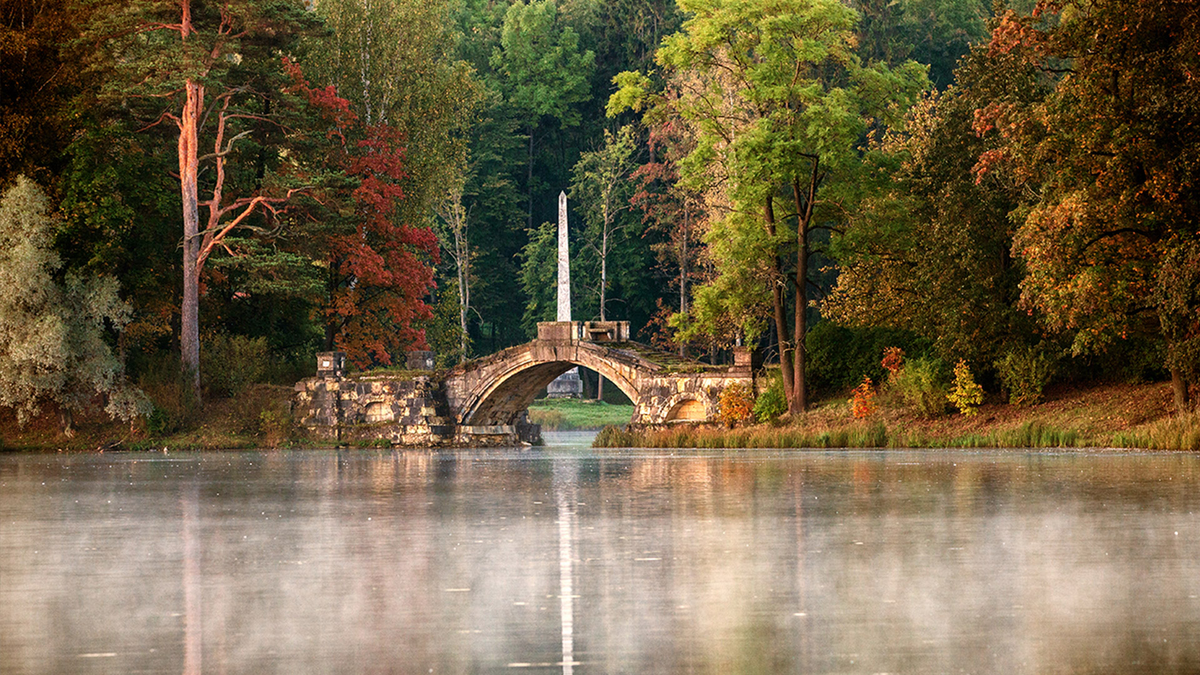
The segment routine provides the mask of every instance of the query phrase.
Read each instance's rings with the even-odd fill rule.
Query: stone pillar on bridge
[[[560,192],[558,206],[558,239],[557,274],[557,322],[571,322],[569,248],[567,210],[567,197],[564,192]],[[583,389],[582,381],[577,368],[573,368],[547,385],[547,395],[551,398],[581,398]]]

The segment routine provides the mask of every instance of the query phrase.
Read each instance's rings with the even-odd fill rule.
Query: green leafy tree
[[[438,236],[447,257],[454,265],[456,293],[452,294],[443,292],[434,316],[445,320],[443,306],[448,296],[454,295],[457,301],[457,335],[458,343],[453,351],[456,355],[455,363],[467,359],[470,354],[470,340],[469,323],[471,308],[471,249],[469,237],[470,214],[464,203],[464,179],[448,185],[441,200],[435,204],[435,211],[438,217]]]
[[[838,220],[854,197],[853,179],[862,160],[858,144],[870,125],[888,124],[928,85],[923,68],[909,61],[894,71],[880,62],[863,67],[853,48],[857,12],[834,0],[793,0],[767,5],[750,0],[682,1],[680,7],[691,14],[680,33],[665,39],[656,59],[669,75],[669,90],[652,98],[647,76],[628,72],[617,77],[620,88],[609,101],[609,113],[650,105],[669,108],[692,126],[696,147],[680,165],[685,182],[704,188],[713,218],[707,242],[719,276],[697,295],[697,316],[744,315],[740,329],[750,337],[761,330],[761,318],[772,317],[778,339],[785,392],[792,414],[808,407],[803,344],[808,303],[810,231],[825,222]]]
[[[108,327],[118,330],[129,321],[130,308],[119,299],[116,281],[111,278],[86,278],[68,272],[62,282],[54,280],[62,262],[52,248],[54,226],[47,197],[36,184],[21,176],[0,200],[0,282],[6,290],[0,297],[0,405],[15,409],[21,424],[39,413],[43,404],[54,403],[61,409],[64,431],[72,432],[72,414],[81,410],[96,396],[104,397],[107,414],[127,421],[146,411],[146,398],[125,384],[122,365],[109,348],[106,332]]]
[[[538,129],[547,123],[563,128],[579,125],[580,119],[576,105],[591,98],[589,79],[594,62],[594,52],[580,49],[578,36],[572,28],[559,23],[557,6],[554,0],[532,0],[528,3],[519,0],[506,11],[499,45],[492,54],[491,66],[500,77],[500,87],[506,102],[523,122],[527,138],[526,174],[527,228],[533,229],[534,175],[533,171]]]
[[[702,233],[708,217],[703,209],[703,195],[685,186],[680,180],[678,162],[690,152],[687,128],[680,119],[655,120],[648,130],[649,159],[631,174],[636,189],[630,200],[631,206],[641,212],[646,234],[657,235],[651,246],[658,260],[660,270],[669,275],[678,293],[677,315],[681,318],[689,314],[692,284],[706,280],[709,270],[705,263]],[[681,357],[686,355],[688,345],[678,330],[670,325],[671,308],[660,300],[658,313],[651,324],[659,329],[651,336],[651,342],[677,349]]]
[[[607,307],[609,299],[610,279],[609,264],[629,241],[629,229],[633,224],[628,216],[629,201],[632,190],[630,175],[635,165],[635,130],[627,124],[615,133],[605,130],[603,147],[583,154],[575,166],[571,194],[578,203],[577,210],[582,212],[586,224],[581,238],[590,255],[580,257],[582,262],[598,268],[596,287],[597,314],[600,321],[608,320]],[[603,400],[604,377],[598,377],[597,400]],[[633,266],[628,259],[620,267],[622,272],[629,273]]]
[[[897,65],[910,58],[930,66],[930,80],[940,89],[946,89],[954,80],[953,72],[960,58],[967,54],[972,45],[986,41],[992,4],[989,0],[853,0],[850,4],[862,14],[859,30],[858,52],[866,61],[875,60]]]
[[[577,203],[576,210],[582,212],[585,225],[582,239],[598,269],[598,281],[596,285],[597,313],[600,321],[607,321],[610,253],[623,244],[628,236],[629,220],[626,216],[631,188],[629,175],[634,167],[635,133],[631,126],[625,126],[615,133],[605,130],[604,147],[583,154],[575,166],[571,196]]]
[[[822,314],[844,326],[859,328],[888,327],[912,331],[932,341],[939,355],[949,363],[963,357],[974,363],[991,363],[1015,346],[1039,342],[1037,322],[1018,306],[1023,269],[1010,253],[1015,229],[1009,214],[1020,204],[1021,188],[1012,181],[993,176],[978,182],[972,170],[981,155],[997,147],[996,139],[982,138],[973,131],[976,112],[998,98],[1033,101],[1046,93],[1037,73],[1008,57],[989,55],[983,46],[967,56],[957,73],[958,83],[942,93],[929,95],[909,110],[904,126],[884,136],[869,157],[871,170],[861,176],[869,193],[832,243],[840,270],[833,290],[821,303]]]
[[[339,94],[351,101],[366,127],[386,124],[400,133],[405,149],[404,201],[397,205],[397,217],[412,223],[422,223],[433,215],[434,206],[443,199],[446,185],[461,182],[466,167],[467,135],[485,95],[482,83],[474,76],[471,64],[456,53],[456,43],[463,38],[452,19],[453,3],[418,0],[320,0],[315,9],[333,35],[311,39],[306,68],[313,80],[323,85],[333,84]]]

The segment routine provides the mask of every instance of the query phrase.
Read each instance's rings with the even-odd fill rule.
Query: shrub
[[[948,403],[943,363],[937,360],[928,358],[917,358],[909,361],[903,369],[899,371],[891,383],[894,391],[898,393],[906,405],[922,416],[931,417],[945,412]]]
[[[208,338],[203,342],[201,371],[205,385],[211,393],[222,396],[233,397],[239,394],[251,385],[260,382],[268,364],[269,356],[266,338],[251,338],[244,336],[219,334]]]
[[[722,391],[719,400],[719,407],[717,415],[719,421],[729,427],[750,419],[754,403],[749,387],[739,383],[727,385]]]
[[[190,427],[196,422],[200,409],[191,386],[182,376],[177,354],[168,354],[148,357],[142,365],[137,385],[148,397],[151,402],[151,409],[146,419],[146,430],[153,436],[166,436]]]
[[[268,385],[256,385],[247,387],[231,399],[228,410],[231,427],[241,433],[250,434],[260,439],[269,447],[276,447],[290,436],[293,426],[290,402],[290,392],[287,388]]]
[[[872,379],[864,375],[862,382],[854,389],[853,397],[850,402],[853,416],[858,419],[865,419],[874,413],[876,409],[875,394]]]
[[[1003,358],[993,363],[1004,388],[1008,393],[1010,404],[1021,406],[1035,404],[1041,401],[1043,389],[1050,379],[1053,368],[1053,361],[1042,351],[1032,347],[1028,347],[1007,352]]]
[[[902,348],[894,347],[884,347],[881,365],[888,373],[890,377],[894,377],[903,367],[903,362],[904,352]]]
[[[770,386],[758,395],[752,410],[755,419],[761,423],[769,423],[775,421],[789,409],[783,391],[782,382],[777,378],[773,378]]]
[[[860,377],[865,374],[877,382],[883,381],[885,371],[880,361],[880,355],[886,347],[897,347],[905,354],[920,355],[927,353],[930,347],[929,343],[911,332],[893,329],[875,328],[845,328],[828,321],[823,321],[816,324],[809,332],[805,339],[809,360],[807,375],[814,391],[845,391],[857,385]]]
[[[965,360],[960,359],[954,369],[954,388],[947,397],[948,401],[953,405],[965,416],[972,416],[977,412],[977,408],[983,401],[983,388],[976,383]]]
[[[528,416],[530,423],[540,425],[543,430],[552,431],[556,431],[564,429],[566,425],[566,418],[562,411],[552,409],[542,408],[531,406],[528,410]]]

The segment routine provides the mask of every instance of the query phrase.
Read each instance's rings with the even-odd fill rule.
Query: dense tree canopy
[[[810,0],[766,4],[749,0],[692,3],[685,0],[679,5],[691,14],[682,32],[665,40],[657,59],[669,75],[668,88],[654,99],[654,108],[667,107],[689,124],[697,145],[680,165],[683,181],[707,195],[708,211],[713,214],[707,242],[719,270],[717,278],[698,292],[702,316],[740,315],[738,330],[751,339],[761,330],[763,314],[771,316],[778,339],[785,393],[794,414],[808,408],[803,340],[806,330],[810,231],[824,220],[839,218],[854,190],[849,187],[862,156],[858,145],[869,124],[885,124],[921,91],[927,81],[920,66],[910,61],[893,70],[880,61],[864,66],[853,50],[856,12],[837,1]],[[650,81],[642,74],[624,73],[610,110],[645,106]]]
[[[43,272],[26,280],[55,288],[59,317],[95,279],[114,295],[94,300],[98,329],[65,348],[79,360],[109,349],[102,371],[142,378],[181,366],[197,387],[203,345],[266,345],[267,376],[283,383],[310,370],[314,350],[342,348],[362,367],[393,363],[434,335],[443,365],[525,341],[553,313],[556,196],[569,191],[576,318],[630,320],[641,340],[720,362],[739,340],[778,365],[792,414],[811,404],[810,369],[827,388],[868,375],[831,376],[828,368],[859,369],[884,338],[952,364],[964,359],[986,389],[1008,381],[1014,363],[1057,364],[1060,377],[1079,376],[1105,358],[1123,360],[1142,377],[1172,377],[1181,408],[1200,386],[1200,90],[1200,9],[1188,2],[1095,0],[503,0],[0,0],[0,188],[11,188],[22,172],[44,187],[45,228],[12,249],[41,252]],[[7,397],[2,404],[29,413],[68,390],[100,400],[118,390],[95,378]]]

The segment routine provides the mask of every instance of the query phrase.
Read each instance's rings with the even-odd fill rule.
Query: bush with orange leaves
[[[898,347],[886,347],[883,351],[882,367],[888,371],[890,381],[903,367],[904,350]]]
[[[871,378],[864,375],[863,381],[853,390],[853,397],[850,402],[853,416],[857,419],[864,419],[872,415],[876,411],[875,390]]]
[[[719,406],[716,419],[730,428],[751,418],[754,404],[754,398],[748,386],[739,383],[735,383],[727,386],[723,389],[719,398]]]

